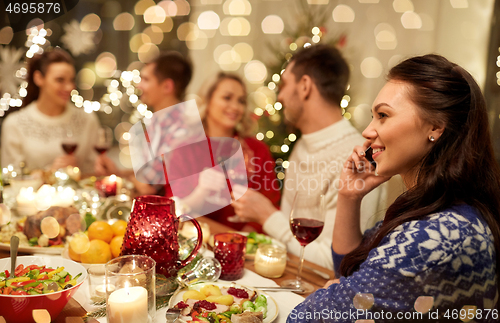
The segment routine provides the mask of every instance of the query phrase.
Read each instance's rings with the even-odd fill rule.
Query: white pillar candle
[[[148,323],[148,294],[145,288],[138,286],[137,286],[116,290],[110,294],[107,304],[108,308],[108,323]]]
[[[286,250],[278,246],[268,245],[261,245],[258,249],[255,256],[254,263],[254,267],[256,272],[261,275],[265,277],[273,278],[277,278],[281,276],[285,270],[286,266]]]

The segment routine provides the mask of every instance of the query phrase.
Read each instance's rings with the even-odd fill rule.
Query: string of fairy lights
[[[120,150],[119,160],[125,166],[131,166],[128,146],[129,128],[142,118],[151,118],[153,113],[139,100],[137,86],[141,82],[140,69],[142,65],[160,52],[159,46],[165,42],[168,33],[185,44],[192,54],[201,53],[208,57],[212,56],[216,64],[224,71],[240,73],[250,85],[249,97],[255,118],[265,118],[275,125],[283,123],[282,104],[276,99],[282,72],[271,72],[266,65],[255,57],[254,48],[245,37],[255,35],[255,29],[259,29],[265,35],[281,35],[280,48],[286,60],[290,59],[297,50],[324,41],[326,30],[322,24],[312,25],[307,32],[289,42],[285,23],[278,13],[259,18],[259,24],[250,23],[249,15],[255,16],[254,4],[247,0],[200,0],[195,12],[187,0],[140,0],[135,2],[132,10],[122,12],[119,1],[109,0],[99,13],[89,13],[78,22],[74,20],[63,29],[81,33],[60,37],[73,40],[73,44],[63,44],[75,55],[92,52],[91,43],[75,52],[73,47],[99,33],[104,18],[112,18],[112,28],[118,32],[129,32],[129,45],[131,53],[137,54],[137,59],[122,71],[118,69],[116,56],[110,52],[103,52],[93,61],[87,62],[77,74],[77,88],[71,92],[71,100],[75,106],[89,113],[98,112],[109,115],[119,108],[126,114],[113,129]],[[266,142],[274,156],[283,156],[275,161],[284,168],[288,166],[287,157],[291,146],[299,138],[297,133],[280,133],[272,127],[261,127],[254,136],[259,140]],[[416,12],[412,0],[395,0],[391,3],[395,13],[400,14],[401,25],[405,30],[417,29],[428,31],[434,29],[434,23],[428,15]],[[25,32],[27,36],[25,57],[29,59],[51,45],[48,39],[54,32],[41,23]],[[12,107],[16,108],[22,106],[22,99],[27,95],[26,68],[22,66],[15,71],[15,77],[20,80],[17,91],[5,92],[0,99],[0,118]],[[329,10],[328,16],[335,23],[351,23],[358,18],[358,11],[345,4],[332,5],[332,12],[326,5],[329,1],[315,0],[304,0],[309,5],[314,5]],[[379,50],[393,50],[398,46],[396,26],[385,22],[378,23],[374,29],[374,40]],[[383,69],[382,63],[375,57],[365,57],[359,67],[361,74],[368,79],[380,78]],[[347,93],[340,103],[345,119],[353,118],[350,108],[351,96]],[[468,7],[467,0],[449,0],[452,7],[462,9]],[[106,87],[106,93],[99,98],[94,98],[94,87]],[[0,43],[9,44],[1,41],[7,27],[0,30]],[[359,0],[360,3],[380,3],[376,0]],[[136,30],[141,19],[145,23],[140,26],[142,31]],[[189,15],[188,21],[175,18]],[[280,172],[277,177],[284,178],[284,172]],[[496,81],[500,86],[500,71]],[[496,60],[500,68],[500,54]],[[395,54],[392,60],[400,59]],[[215,35],[224,36],[215,39]]]

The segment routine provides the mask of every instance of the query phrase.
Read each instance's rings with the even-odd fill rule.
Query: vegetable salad
[[[0,294],[7,295],[33,295],[46,294],[59,291],[73,287],[77,284],[77,280],[82,274],[81,272],[73,278],[62,266],[55,269],[46,266],[30,265],[25,267],[21,263],[15,270],[15,278],[9,278],[10,274],[8,270],[0,273]]]

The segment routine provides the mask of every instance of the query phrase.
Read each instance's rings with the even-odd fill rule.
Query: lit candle
[[[285,269],[286,265],[286,250],[278,246],[272,245],[260,245],[256,253],[254,263],[255,271],[259,274],[266,277],[272,278],[276,278],[280,277],[283,273]]]
[[[147,290],[143,287],[135,286],[133,287],[119,289],[111,293],[107,301],[108,311],[108,323],[148,323],[148,295]]]
[[[31,215],[37,213],[38,210],[37,210],[35,202],[36,197],[36,193],[34,192],[33,187],[26,187],[28,188],[23,187],[20,191],[16,198],[17,204],[17,209],[20,214],[24,216],[25,215]]]

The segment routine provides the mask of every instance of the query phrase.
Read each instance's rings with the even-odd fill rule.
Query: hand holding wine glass
[[[285,280],[280,285],[284,287],[292,287],[302,289],[305,294],[314,291],[314,287],[310,284],[301,280],[301,276],[304,258],[304,252],[305,246],[315,240],[321,233],[324,226],[326,207],[325,194],[319,190],[313,191],[297,192],[294,198],[290,215],[290,225],[292,233],[301,245],[300,263],[296,279]]]

